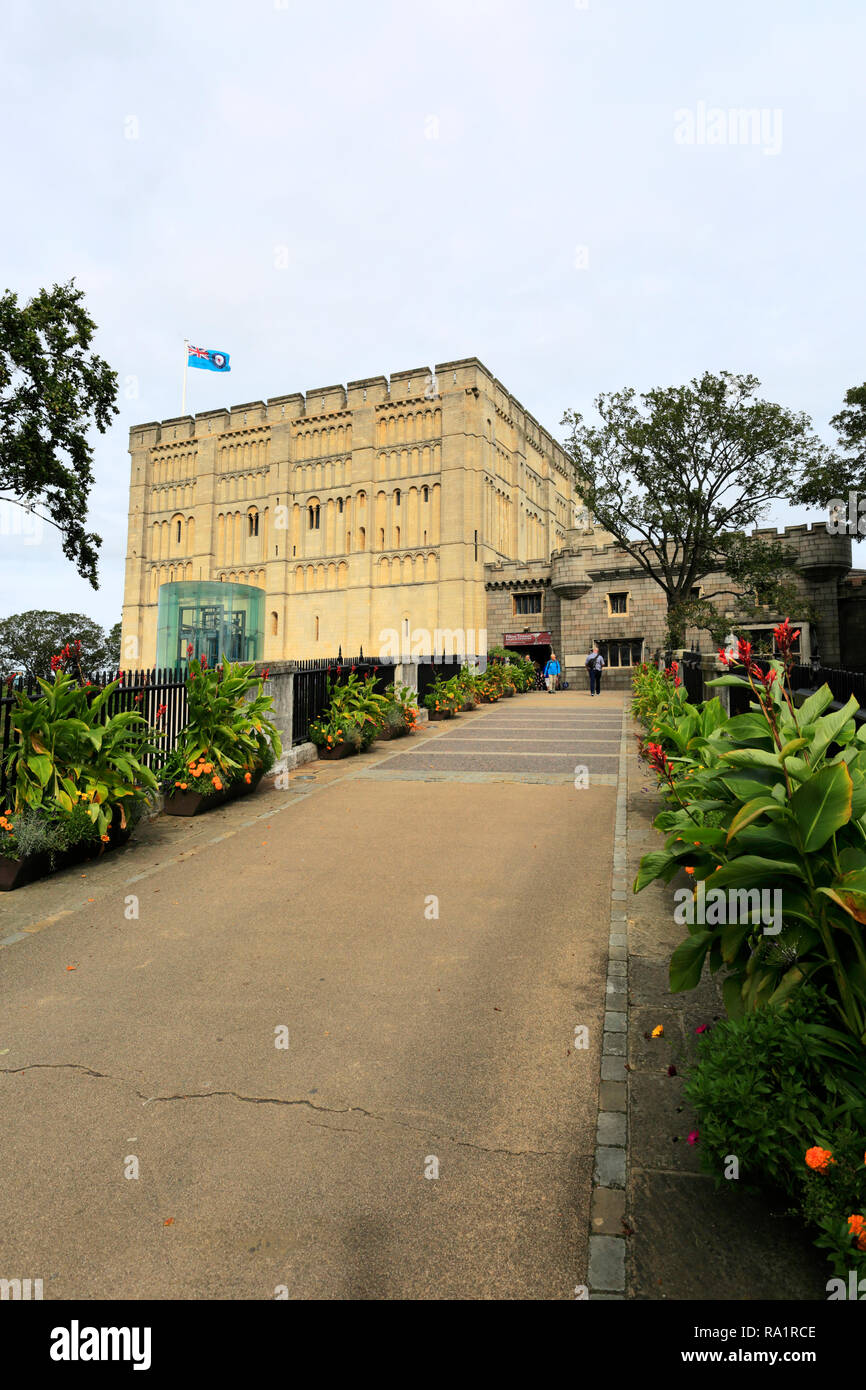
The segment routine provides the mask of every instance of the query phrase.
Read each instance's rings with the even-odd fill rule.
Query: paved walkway
[[[476,712],[360,759],[301,768],[286,791],[268,790],[191,822],[162,817],[111,859],[0,898],[0,1108],[2,1112],[0,1228],[5,1277],[42,1277],[47,1297],[271,1298],[280,1286],[293,1298],[570,1298],[585,1281],[609,916],[619,695],[533,695]],[[572,1047],[577,1025],[589,1028],[589,1051]],[[591,769],[588,790],[573,785],[577,765]]]

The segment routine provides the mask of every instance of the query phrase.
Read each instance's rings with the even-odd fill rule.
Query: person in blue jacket
[[[557,686],[557,681],[561,671],[561,667],[553,650],[550,657],[545,665],[543,673],[544,675],[548,693],[555,693]]]

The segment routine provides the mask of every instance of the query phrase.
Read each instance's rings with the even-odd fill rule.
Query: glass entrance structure
[[[263,659],[264,635],[265,591],[252,586],[230,582],[190,581],[167,582],[160,586],[158,599],[157,664],[161,669],[187,665],[189,645],[194,657],[206,656],[208,665],[215,666],[223,660],[251,662]]]

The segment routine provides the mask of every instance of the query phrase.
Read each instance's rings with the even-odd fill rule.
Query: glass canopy
[[[251,662],[263,659],[265,590],[243,584],[213,581],[178,581],[160,585],[158,600],[157,667],[173,668],[187,663],[189,645],[194,657],[206,656],[208,665],[215,666],[223,660]]]

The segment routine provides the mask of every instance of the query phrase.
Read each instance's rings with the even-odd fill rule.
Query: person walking
[[[561,671],[561,667],[556,657],[555,651],[551,650],[551,654],[544,668],[544,675],[548,693],[555,693],[557,686],[557,681]]]
[[[601,676],[605,663],[604,658],[601,653],[598,642],[593,642],[592,649],[586,659],[585,664],[589,674],[590,690],[590,695],[601,694]]]

